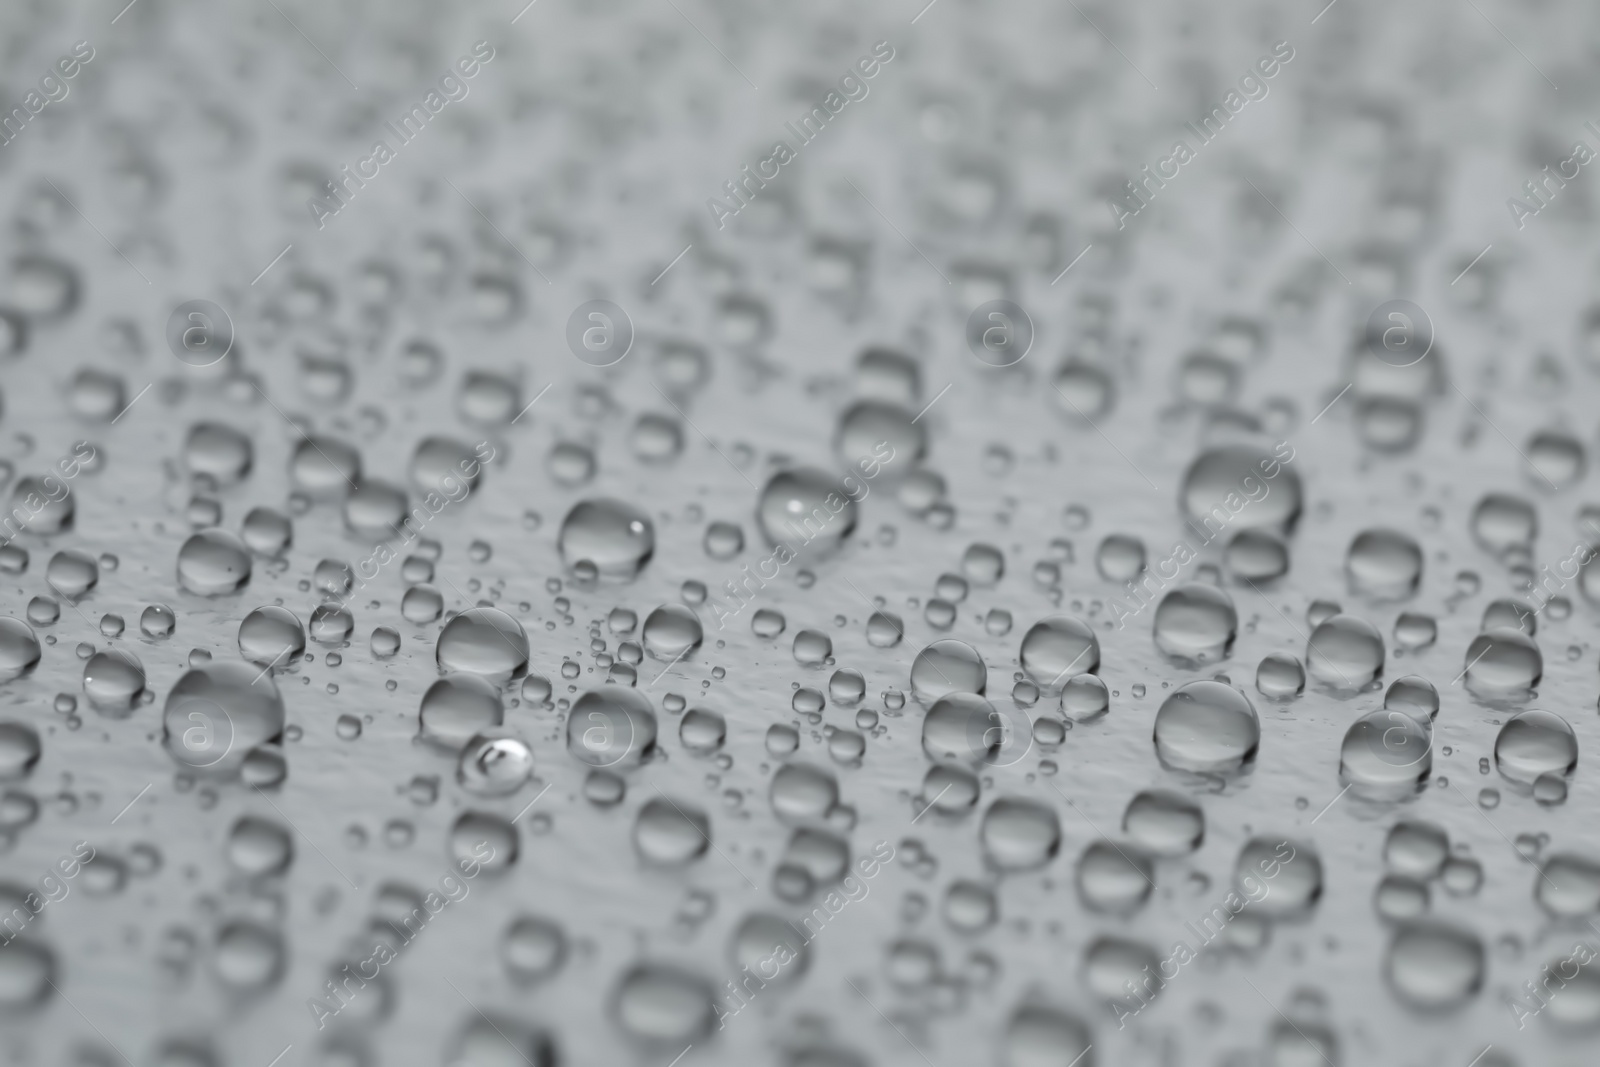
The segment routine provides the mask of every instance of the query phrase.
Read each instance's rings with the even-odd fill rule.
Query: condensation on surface
[[[0,1062],[218,1067],[508,1064],[1082,1066],[1590,1064],[1600,1018],[1600,847],[1594,824],[1600,509],[1592,487],[1600,318],[1595,299],[1591,7],[1559,0],[1529,5],[978,4],[424,3],[15,3],[0,5]]]

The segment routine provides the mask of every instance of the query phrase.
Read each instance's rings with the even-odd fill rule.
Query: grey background
[[[667,1065],[681,1049],[639,1045],[615,1024],[618,979],[640,959],[730,977],[729,934],[752,909],[792,914],[770,891],[786,832],[766,799],[776,762],[762,745],[797,684],[827,688],[789,652],[805,626],[831,635],[837,665],[862,671],[868,707],[907,687],[911,659],[943,636],[970,643],[989,667],[989,697],[1007,708],[1022,632],[1056,611],[1106,621],[1094,549],[1104,535],[1127,531],[1159,559],[1179,533],[1182,471],[1206,443],[1237,432],[1230,418],[1294,443],[1307,511],[1290,541],[1293,569],[1266,594],[1228,583],[1241,633],[1222,667],[1184,669],[1152,647],[1148,611],[1125,630],[1101,629],[1102,676],[1115,693],[1104,720],[985,775],[977,812],[913,822],[927,763],[911,701],[871,738],[860,767],[838,766],[825,749],[825,728],[853,728],[854,711],[830,704],[796,756],[830,769],[855,815],[857,854],[888,839],[901,850],[816,944],[806,977],[696,1042],[682,1062],[767,1063],[825,1045],[871,1063],[1005,1062],[1007,1021],[1025,1003],[1057,1005],[1092,1027],[1095,1050],[1083,1061],[1129,1065],[1321,1062],[1279,1012],[1337,1035],[1329,1061],[1460,1065],[1591,1061],[1594,1042],[1536,1020],[1520,1033],[1503,999],[1592,929],[1553,922],[1532,900],[1536,871],[1508,842],[1540,834],[1545,850],[1595,852],[1593,606],[1538,619],[1545,662],[1535,705],[1563,714],[1577,732],[1582,756],[1565,804],[1554,809],[1478,774],[1510,710],[1451,686],[1489,600],[1521,589],[1504,564],[1472,541],[1469,517],[1486,491],[1514,493],[1538,507],[1533,566],[1568,557],[1589,480],[1553,493],[1529,473],[1530,435],[1557,427],[1594,447],[1592,354],[1581,331],[1595,285],[1587,169],[1520,232],[1504,204],[1576,139],[1594,110],[1595,13],[1590,5],[5,4],[0,99],[9,108],[73,41],[97,50],[69,96],[50,105],[0,155],[6,262],[37,251],[70,267],[77,306],[57,321],[36,323],[24,352],[0,357],[0,457],[22,477],[88,438],[105,458],[75,481],[76,528],[49,540],[25,534],[27,572],[0,577],[0,612],[20,617],[61,547],[115,555],[121,563],[58,621],[32,675],[0,686],[0,717],[31,724],[44,754],[21,789],[40,801],[38,819],[10,835],[3,877],[32,882],[73,845],[88,839],[102,854],[154,847],[160,868],[103,897],[76,883],[28,935],[53,957],[56,984],[0,1023],[10,1063],[185,1063],[164,1042],[193,1039],[217,1064],[341,1063],[327,1042],[336,1031],[378,1064],[447,1063],[452,1039],[480,1010],[549,1030],[563,1062]],[[305,620],[319,559],[357,560],[371,544],[346,533],[335,506],[295,517],[295,541],[283,567],[257,562],[243,592],[209,600],[178,591],[173,574],[191,492],[180,449],[188,427],[203,418],[252,437],[255,469],[215,495],[230,531],[254,505],[287,509],[289,454],[300,437],[284,416],[359,447],[368,473],[400,485],[416,441],[490,437],[501,452],[480,490],[427,532],[443,546],[436,581],[451,611],[492,599],[529,633],[532,666],[563,698],[599,684],[587,626],[621,604],[643,616],[765,554],[753,516],[758,486],[782,464],[834,467],[834,426],[854,393],[854,360],[869,345],[889,345],[920,363],[929,466],[948,481],[948,529],[914,517],[879,485],[845,548],[795,582],[798,567],[761,594],[789,628],[776,642],[756,638],[747,611],[648,690],[663,734],[621,805],[599,810],[585,799],[558,714],[517,705],[506,717],[533,744],[537,782],[501,801],[464,794],[447,760],[412,743],[438,630],[400,620],[397,565],[353,604],[355,640],[331,668],[325,651],[280,680],[293,738],[280,813],[238,782],[186,784],[159,742],[161,703],[196,649],[236,659],[238,621],[254,607],[280,601]],[[1494,786],[1503,801],[1489,812],[1437,782],[1404,806],[1343,799],[1337,757],[1345,728],[1383,692],[1327,693],[1273,706],[1254,691],[1255,666],[1274,651],[1303,656],[1306,606],[1326,597],[1369,620],[1388,638],[1402,610],[1437,617],[1440,639],[1384,679],[1412,672],[1440,688],[1435,778],[1468,796]],[[1082,981],[1083,948],[1107,931],[1149,943],[1159,953],[1225,892],[1238,849],[1252,834],[1314,842],[1325,892],[1310,921],[1276,926],[1259,952],[1190,966],[1123,1032]],[[1475,896],[1455,898],[1434,887],[1432,913],[1474,932],[1489,953],[1482,991],[1454,1013],[1421,1014],[1383,984],[1389,930],[1373,910],[1386,829],[1399,817],[1427,819],[1484,865]],[[318,1032],[306,1006],[341,945],[359,936],[380,883],[434,883],[449,863],[445,835],[461,810],[511,816],[552,786],[521,824],[521,858],[500,878],[479,877],[389,969],[396,1005],[379,1026]],[[1435,327],[1440,388],[1420,399],[1423,432],[1399,453],[1363,446],[1357,389],[1309,424],[1349,381],[1350,350],[1370,311],[1404,296],[1424,307]],[[1116,837],[1127,799],[1144,787],[1193,790],[1207,815],[1203,848],[1157,865],[1157,893],[1128,919],[1093,914],[1079,902],[1071,873],[1098,829]],[[1254,771],[1214,793],[1162,769],[1149,740],[1168,688],[1221,671],[1250,695],[1263,719]],[[497,55],[454,103],[319,232],[297,173],[364,156],[382,121],[397,117],[475,40]],[[613,495],[651,513],[656,556],[637,581],[551,592],[565,578],[555,539],[562,517],[579,499]],[[1120,233],[1106,196],[1210,108],[1273,41],[1297,52],[1255,101]],[[703,203],[886,39],[897,56],[734,224],[719,232]],[[996,796],[1025,796],[1056,809],[1061,853],[1041,872],[999,877],[985,869],[977,825]],[[1408,603],[1366,604],[1345,587],[1344,557],[1360,530],[1389,525],[1415,537],[1426,552],[1421,591]],[[88,620],[113,611],[157,700],[119,722],[82,701],[80,644],[108,645]],[[716,849],[680,872],[644,867],[629,840],[652,786],[708,812]],[[230,918],[252,917],[282,932],[286,972],[267,992],[231,995],[211,976],[215,931]],[[706,349],[705,384],[674,398],[690,422],[670,464],[639,461],[629,431],[644,412],[676,416],[654,385],[663,342]],[[1184,397],[1183,359],[1237,317],[1260,327],[1263,347],[1210,407]],[[569,935],[562,972],[533,990],[508,983],[497,956],[505,925],[524,912],[554,919]],[[209,298],[226,308],[238,330],[235,352],[209,373],[185,367],[166,349],[170,310]],[[289,873],[251,885],[228,867],[226,832],[241,813],[288,820],[297,834]],[[1026,361],[998,371],[964,346],[967,313],[1005,296],[1026,307],[1037,331]],[[997,588],[972,590],[947,636],[923,620],[939,574],[976,540],[1007,554]],[[594,297],[624,306],[637,332],[633,351],[596,370],[564,342],[571,309]],[[512,427],[464,423],[455,393],[469,370],[551,390]],[[1049,387],[1068,354],[1100,366],[1115,384],[1097,428],[1073,417]],[[726,769],[690,755],[660,701],[668,692],[727,716]],[[997,888],[1000,924],[983,936],[960,935],[939,917],[948,884],[973,877]],[[75,414],[69,385],[83,367],[122,379],[127,399],[154,384],[113,426]],[[890,981],[887,961],[897,939],[935,947],[940,981],[908,990]],[[905,621],[906,641],[876,650],[864,638],[868,608],[848,583],[886,601]],[[437,343],[447,361],[435,385],[408,389],[399,351],[419,336]],[[592,448],[598,469],[588,485],[562,485],[546,458],[563,441]],[[740,522],[747,548],[736,562],[709,560],[700,545],[711,519]],[[301,357],[331,359],[352,381],[343,401],[322,398]],[[401,291],[363,308],[361,268],[375,262],[395,272]],[[178,614],[173,638],[142,638],[136,621],[148,603]],[[366,638],[376,625],[399,629],[398,657],[377,662]],[[1030,577],[1036,561],[1066,555],[1058,594]],[[439,800],[419,807],[405,795],[417,774],[441,778]],[[194,940],[190,965],[162,965],[175,930]],[[740,307],[761,309],[768,332],[742,341]],[[27,299],[16,270],[0,282],[0,306]],[[832,247],[856,257],[847,280],[830,282]],[[515,313],[497,320],[493,286],[517,293]],[[1001,606],[1017,625],[1003,638],[981,616]],[[341,714],[361,716],[358,740],[335,733]],[[385,826],[410,824],[408,846],[386,844]],[[76,716],[53,711],[57,693],[77,694]],[[1005,450],[1009,471],[984,468],[985,451]],[[468,546],[482,540],[492,557],[473,563]]]

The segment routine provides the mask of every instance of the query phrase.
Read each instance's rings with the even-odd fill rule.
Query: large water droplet
[[[980,830],[980,839],[985,856],[990,863],[1003,870],[1026,870],[1041,867],[1055,857],[1060,845],[1061,835],[1059,820],[1052,809],[1031,801],[1012,798],[1002,798],[993,802],[985,813]]]
[[[675,604],[659,606],[646,617],[641,635],[646,649],[654,658],[675,662],[699,647],[703,638],[703,629],[696,615],[687,607]]]
[[[436,661],[440,671],[470,671],[501,683],[525,673],[528,660],[528,639],[521,625],[509,615],[495,608],[475,607],[458,614],[448,622],[440,634],[436,646]]]
[[[634,1038],[653,1046],[658,1045],[679,1050],[687,1044],[699,1043],[710,1034],[716,1021],[713,992],[709,983],[694,974],[667,965],[639,964],[622,976],[614,996],[615,1014],[624,1031]]]
[[[1338,614],[1325,620],[1313,630],[1307,645],[1306,661],[1312,677],[1333,687],[1344,689],[1359,689],[1381,676],[1385,655],[1381,634],[1370,624],[1356,616]]]
[[[1226,445],[1206,451],[1193,462],[1185,474],[1179,498],[1187,516],[1200,527],[1207,522],[1235,528],[1271,527],[1285,531],[1293,526],[1301,513],[1302,491],[1299,475],[1281,459],[1286,447],[1281,445],[1273,452],[1245,445]]]
[[[1377,599],[1402,599],[1415,594],[1421,579],[1423,560],[1421,547],[1411,538],[1395,530],[1375,529],[1361,532],[1350,545],[1345,562],[1345,571],[1353,592]]]
[[[1519,698],[1537,685],[1542,676],[1542,656],[1534,640],[1519,630],[1501,628],[1480,633],[1472,640],[1465,653],[1464,673],[1466,685],[1474,691],[1492,697]]]
[[[838,548],[854,530],[858,515],[857,504],[843,484],[833,476],[814,468],[797,468],[776,473],[762,489],[757,506],[758,523],[769,543],[786,545],[792,553],[810,555]]]
[[[1162,599],[1156,611],[1152,631],[1156,646],[1165,654],[1186,662],[1199,663],[1214,662],[1228,657],[1237,631],[1237,612],[1227,594],[1211,585],[1191,583],[1169,591]]]
[[[1168,767],[1200,773],[1228,773],[1242,769],[1255,758],[1260,738],[1260,725],[1257,713],[1247,698],[1231,686],[1215,681],[1201,680],[1185,684],[1167,697],[1156,715],[1153,738],[1158,758]]]
[[[1456,1007],[1477,994],[1483,981],[1484,953],[1481,941],[1471,932],[1437,923],[1421,921],[1402,925],[1397,930],[1388,948],[1384,963],[1385,978],[1401,1000],[1412,1007],[1426,1011],[1442,1010]]]
[[[933,643],[923,649],[914,659],[910,674],[910,684],[916,697],[924,703],[931,703],[948,694],[957,692],[982,694],[986,689],[987,669],[978,653],[970,645],[951,639],[945,639]]]
[[[121,649],[110,649],[95,653],[85,665],[83,676],[84,693],[95,708],[110,716],[119,717],[129,714],[145,692],[146,678],[144,669],[137,657]]]
[[[633,829],[633,842],[640,855],[646,862],[663,866],[680,866],[700,858],[710,848],[710,821],[704,813],[686,803],[659,796],[647,802],[639,811]]]
[[[169,693],[163,715],[163,743],[171,756],[186,767],[222,774],[235,774],[256,747],[279,740],[285,725],[284,705],[271,676],[246,663],[211,662],[198,665],[180,678]]]
[[[633,578],[649,561],[655,549],[654,527],[646,514],[630,505],[614,499],[584,500],[573,507],[563,521],[557,542],[565,566],[576,569],[579,563],[591,563],[605,578],[624,580]]]
[[[238,592],[249,580],[253,571],[248,547],[236,536],[219,529],[212,528],[197,532],[189,537],[180,549],[177,561],[177,575],[180,583],[188,591],[204,596],[216,596]]]
[[[265,666],[270,664],[276,668],[283,668],[293,663],[304,651],[306,642],[304,630],[298,618],[294,613],[279,605],[267,605],[253,610],[241,623],[238,632],[238,646],[243,659]]]
[[[649,699],[639,692],[614,685],[605,686],[583,693],[573,705],[567,721],[566,746],[570,755],[591,767],[630,767],[639,765],[654,753],[657,735],[657,721]]]
[[[32,671],[41,659],[41,646],[31,627],[19,619],[9,616],[0,616],[0,683],[11,681]]]
[[[1340,773],[1343,780],[1373,799],[1399,799],[1420,789],[1432,771],[1432,735],[1430,726],[1401,711],[1381,710],[1369,713],[1356,721],[1345,734],[1340,750]]]
[[[1543,774],[1568,775],[1575,769],[1578,757],[1578,743],[1572,727],[1560,716],[1548,711],[1530,709],[1513,716],[1501,728],[1495,740],[1494,756],[1499,772],[1514,781],[1530,785]]]
[[[1204,816],[1200,807],[1187,798],[1175,793],[1163,791],[1142,791],[1130,800],[1123,817],[1123,830],[1141,848],[1160,855],[1182,855],[1193,851],[1199,847],[1204,837]]]
[[[1023,670],[1046,692],[1052,692],[1071,675],[1097,672],[1100,664],[1100,648],[1097,638],[1085,622],[1069,616],[1057,615],[1048,617],[1033,625],[1024,637],[1020,649],[1020,659]]]
[[[449,751],[458,751],[477,734],[501,725],[503,721],[503,709],[498,691],[488,681],[474,674],[452,673],[434,682],[424,694],[419,707],[419,736],[426,741]]]

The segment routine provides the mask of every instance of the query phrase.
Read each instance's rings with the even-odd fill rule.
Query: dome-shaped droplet
[[[563,521],[558,539],[558,546],[564,563],[575,570],[580,563],[591,563],[602,577],[620,580],[633,579],[649,561],[655,549],[654,528],[646,513],[614,498],[581,501],[571,509]]]
[[[238,633],[238,646],[242,657],[248,661],[280,668],[290,665],[304,652],[306,643],[305,633],[298,617],[286,608],[278,605],[267,605],[254,610],[241,622]]]
[[[1142,791],[1131,799],[1124,813],[1122,826],[1125,833],[1142,849],[1161,855],[1184,855],[1198,848],[1204,837],[1204,816],[1200,807],[1187,798],[1175,793],[1163,791]]]
[[[1544,860],[1533,885],[1535,898],[1543,909],[1553,915],[1564,918],[1575,918],[1589,916],[1600,910],[1600,861],[1570,853],[1554,853]]]
[[[566,748],[571,756],[592,767],[635,767],[651,756],[655,749],[657,734],[657,720],[648,698],[638,691],[614,685],[605,685],[581,695],[573,705],[567,720]]]
[[[702,626],[694,612],[682,605],[670,604],[658,607],[646,617],[641,634],[645,649],[656,659],[676,662],[700,646],[703,636]]]
[[[529,779],[533,770],[533,756],[529,745],[514,731],[503,728],[490,728],[475,734],[462,747],[457,766],[457,781],[467,791],[480,796],[504,796],[515,792]]]
[[[962,572],[971,583],[985,587],[996,585],[1005,572],[1005,558],[1002,552],[995,546],[980,542],[969,545],[962,557]]]
[[[95,588],[99,581],[99,567],[94,557],[82,551],[69,549],[55,553],[48,563],[45,576],[47,583],[56,594],[72,601],[76,601]]]
[[[1257,713],[1246,697],[1231,686],[1211,680],[1200,680],[1183,685],[1168,696],[1157,713],[1153,738],[1158,758],[1169,767],[1199,773],[1227,773],[1241,769],[1254,759],[1260,739],[1260,725]]]
[[[504,713],[499,693],[491,683],[474,674],[452,673],[435,681],[423,695],[419,708],[419,736],[429,743],[450,751],[458,751],[475,736],[502,725]]]
[[[635,457],[645,463],[656,464],[666,463],[678,457],[682,453],[684,442],[684,430],[676,418],[659,413],[647,412],[640,415],[633,425],[630,440],[631,449]]]
[[[339,604],[325,603],[317,606],[311,613],[308,624],[308,631],[312,640],[325,646],[340,647],[349,639],[354,627],[354,618],[350,611]]]
[[[1303,504],[1300,477],[1288,464],[1295,452],[1281,443],[1273,452],[1245,445],[1226,445],[1209,450],[1198,457],[1187,470],[1180,491],[1180,501],[1188,517],[1198,525],[1208,521],[1237,529],[1263,527],[1287,530],[1297,521]]]
[[[1147,1003],[1158,994],[1163,983],[1159,973],[1162,961],[1155,952],[1141,943],[1120,937],[1099,937],[1086,949],[1084,963],[1084,980],[1090,991],[1103,1000],[1123,1007],[1119,1016],[1132,1009],[1135,1013],[1142,1003]],[[1130,993],[1130,987],[1138,993]]]
[[[704,550],[710,558],[720,560],[730,559],[738,555],[744,548],[744,536],[742,528],[737,524],[715,520],[707,526],[703,541]]]
[[[249,876],[278,874],[287,869],[293,860],[293,839],[287,830],[275,822],[255,816],[243,816],[235,822],[229,834],[226,850],[229,861],[236,869]]]
[[[1097,672],[1100,665],[1100,649],[1098,640],[1088,625],[1079,619],[1063,615],[1049,616],[1033,625],[1024,637],[1020,649],[1020,660],[1023,669],[1034,682],[1047,692],[1052,692],[1072,675]]]
[[[1097,1067],[1093,1052],[1094,1039],[1088,1026],[1073,1014],[1046,1005],[1030,1004],[1017,1009],[1007,1024],[1002,1038],[1001,1067]]]
[[[699,1043],[711,1033],[717,1019],[713,990],[709,982],[689,972],[665,965],[641,963],[622,976],[614,996],[615,1014],[623,1030],[634,1039],[651,1045],[681,1049],[686,1045]]]
[[[1042,866],[1054,858],[1060,846],[1061,834],[1059,820],[1052,809],[1032,801],[1012,798],[1002,798],[993,802],[985,813],[980,829],[980,840],[985,857],[998,868],[1005,870],[1027,870]]]
[[[1390,685],[1385,695],[1384,708],[1403,712],[1425,722],[1432,722],[1437,715],[1440,707],[1440,699],[1436,688],[1427,680],[1415,674],[1398,679]]]
[[[297,486],[314,497],[323,498],[340,497],[354,490],[361,477],[362,467],[360,454],[353,448],[341,441],[325,436],[307,435],[297,445],[290,459],[290,475]]]
[[[429,585],[416,585],[406,590],[401,599],[401,614],[404,619],[414,625],[422,626],[436,621],[443,613],[444,599],[439,590]]]
[[[924,457],[926,444],[924,426],[915,420],[913,412],[893,404],[868,400],[857,402],[841,415],[834,441],[835,452],[843,465],[851,474],[879,471],[890,460],[909,469]]]
[[[408,516],[409,500],[404,490],[387,482],[371,478],[362,478],[344,500],[342,508],[345,526],[352,533],[362,538],[381,542],[402,534],[402,524],[416,521]]]
[[[1427,883],[1402,876],[1390,874],[1383,877],[1374,892],[1374,909],[1381,918],[1393,922],[1415,919],[1426,914],[1429,906],[1429,896]]]
[[[943,912],[946,920],[954,929],[964,932],[977,932],[991,927],[998,917],[998,906],[995,895],[987,886],[974,881],[958,880],[950,884],[945,894]]]
[[[1560,716],[1548,711],[1529,709],[1513,716],[1499,729],[1494,746],[1494,758],[1499,772],[1515,782],[1531,784],[1543,774],[1568,775],[1575,769],[1578,758],[1578,742],[1572,727]]]
[[[41,646],[31,627],[19,619],[9,616],[0,616],[0,683],[11,681],[32,671],[41,659]]]
[[[1475,996],[1482,986],[1485,954],[1481,941],[1474,934],[1451,926],[1425,921],[1402,924],[1393,936],[1384,960],[1384,975],[1393,991],[1409,1006],[1426,1011],[1452,1008]]]
[[[22,939],[8,942],[4,951],[0,953],[0,1014],[13,1018],[33,1011],[53,994],[57,967],[54,954],[47,946],[34,940]]]
[[[746,916],[732,934],[729,955],[735,968],[757,976],[763,983],[783,987],[793,985],[807,970],[810,960],[810,952],[805,938],[780,916],[763,912],[755,912]]]
[[[1110,694],[1105,682],[1094,674],[1078,674],[1068,680],[1062,687],[1060,697],[1060,707],[1064,717],[1075,722],[1088,722],[1099,718],[1105,714],[1109,708]]]
[[[1231,651],[1238,624],[1237,613],[1229,595],[1213,586],[1192,582],[1172,590],[1164,595],[1155,613],[1152,632],[1156,647],[1165,654],[1187,662],[1204,663],[1225,659]]]
[[[420,441],[413,452],[408,469],[409,478],[413,486],[422,493],[439,493],[452,502],[458,502],[473,491],[481,481],[482,471],[481,453],[463,443],[447,437],[431,436]]]
[[[969,645],[951,638],[932,643],[919,652],[913,662],[910,674],[910,684],[917,699],[928,705],[949,693],[964,693],[983,694],[986,687],[987,669],[978,653]]]
[[[839,786],[831,773],[805,763],[787,763],[774,774],[769,793],[771,806],[777,817],[789,823],[802,824],[824,820],[835,808],[839,799]]]
[[[1537,612],[1531,605],[1509,598],[1502,598],[1491,602],[1486,606],[1479,630],[1484,631],[1504,628],[1518,630],[1530,637],[1535,637],[1537,630]]]
[[[903,621],[894,614],[876,610],[868,619],[865,627],[868,643],[877,648],[891,648],[899,645],[904,635]]]
[[[720,714],[700,708],[693,708],[685,713],[680,723],[679,738],[685,749],[699,755],[708,755],[720,750],[726,738],[727,730],[725,719]]]
[[[1385,659],[1382,635],[1369,623],[1355,616],[1339,614],[1332,616],[1316,626],[1308,640],[1306,660],[1311,676],[1321,682],[1340,689],[1359,689],[1381,676]]]
[[[285,967],[286,949],[280,934],[268,927],[246,920],[227,923],[218,933],[213,961],[216,975],[224,985],[240,991],[259,991],[270,987],[280,979]]]
[[[263,556],[274,557],[281,556],[293,541],[293,527],[289,519],[275,510],[265,507],[255,507],[246,514],[241,525],[241,538],[252,551]]]
[[[706,815],[686,801],[658,797],[647,802],[639,811],[633,829],[634,846],[642,858],[649,863],[665,866],[676,866],[688,863],[704,855],[710,846],[710,822]]]
[[[125,409],[127,403],[125,385],[120,377],[92,368],[82,368],[75,374],[68,388],[67,401],[74,413],[86,419],[103,422],[108,421]]]
[[[1138,854],[1120,848],[1105,839],[1091,843],[1079,857],[1075,870],[1075,883],[1081,900],[1091,911],[1123,915],[1128,915],[1142,907],[1153,890],[1153,870],[1148,860]]]
[[[859,508],[841,481],[816,468],[797,468],[776,473],[761,490],[757,508],[758,523],[770,544],[787,546],[791,553],[810,555],[837,548],[854,531]]]
[[[1398,822],[1390,830],[1384,841],[1383,856],[1385,866],[1392,872],[1422,881],[1430,880],[1438,875],[1449,858],[1449,840],[1443,829],[1429,822],[1411,819]]]
[[[1386,529],[1374,529],[1361,532],[1350,545],[1345,559],[1345,572],[1353,592],[1377,599],[1401,599],[1414,595],[1420,583],[1423,563],[1422,550],[1415,540],[1400,532]]]
[[[1068,417],[1078,422],[1091,421],[1099,418],[1109,411],[1116,398],[1115,386],[1112,378],[1103,369],[1080,359],[1067,359],[1056,368],[1051,378],[1049,399],[1056,403]]]
[[[180,549],[177,561],[177,577],[184,590],[204,596],[217,596],[236,592],[249,581],[253,569],[248,547],[236,536],[215,527],[192,534]]]
[[[1277,837],[1254,837],[1242,847],[1235,861],[1234,885],[1262,914],[1278,917],[1302,916],[1320,901],[1324,888],[1323,865],[1314,847],[1306,841],[1291,841]]]
[[[476,861],[482,865],[483,873],[494,873],[505,871],[515,864],[520,852],[519,838],[516,827],[511,820],[494,813],[478,811],[465,811],[457,818],[449,833],[448,843],[450,855],[458,862]]]
[[[1476,540],[1485,547],[1498,552],[1532,543],[1538,532],[1537,513],[1533,505],[1522,498],[1500,493],[1491,493],[1482,497],[1474,509],[1470,522],[1471,531]]]
[[[1529,466],[1528,476],[1531,483],[1541,489],[1547,490],[1563,488],[1582,478],[1586,465],[1583,445],[1578,439],[1564,432],[1547,430],[1535,433],[1529,439],[1524,450]]]
[[[528,660],[528,639],[521,625],[509,615],[497,608],[475,607],[460,613],[449,621],[439,635],[436,646],[436,662],[440,670],[471,672],[499,682],[520,676],[525,672]]]
[[[820,667],[826,664],[832,655],[833,649],[832,640],[823,632],[811,629],[802,629],[796,633],[792,646],[792,653],[796,662],[806,667]]]
[[[1230,574],[1241,580],[1259,584],[1278,579],[1288,572],[1290,564],[1288,548],[1279,536],[1268,530],[1248,529],[1239,531],[1229,542],[1225,552],[1224,562]]]
[[[1303,691],[1305,684],[1305,673],[1298,659],[1285,653],[1272,653],[1262,659],[1257,669],[1256,687],[1263,695],[1275,700],[1287,700],[1296,697]]]
[[[249,438],[236,429],[213,422],[200,422],[191,427],[184,445],[184,462],[190,473],[208,475],[221,485],[237,481],[249,474],[253,460],[253,446]]]
[[[566,935],[562,927],[553,921],[535,916],[524,916],[512,921],[502,938],[500,956],[509,977],[518,984],[531,984],[543,981],[555,975],[564,963],[568,952]]]
[[[1096,567],[1102,577],[1110,581],[1119,583],[1132,580],[1145,570],[1146,562],[1146,551],[1143,541],[1130,534],[1113,533],[1103,539],[1096,550]]]
[[[146,677],[144,669],[138,658],[122,649],[108,649],[95,653],[84,666],[83,686],[86,697],[95,708],[110,715],[119,716],[128,714],[145,693]]]
[[[31,725],[13,721],[0,721],[0,781],[14,781],[28,777],[33,771],[41,755],[42,747],[38,733]]]
[[[172,610],[164,605],[154,604],[146,607],[141,614],[140,623],[141,633],[154,640],[164,639],[171,636],[175,628],[176,618]]]
[[[1357,720],[1345,734],[1340,751],[1340,772],[1342,780],[1375,799],[1397,799],[1410,794],[1426,781],[1432,770],[1432,734],[1430,726],[1401,711],[1379,710],[1368,714]]]
[[[1502,628],[1479,633],[1473,639],[1465,652],[1463,669],[1466,685],[1475,692],[1490,695],[1514,697],[1522,695],[1537,685],[1542,677],[1542,655],[1534,640],[1522,631]]]
[[[169,691],[163,714],[164,745],[171,756],[184,767],[224,774],[235,773],[257,747],[276,740],[284,733],[285,717],[283,702],[271,675],[245,663],[214,661],[193,667]]]
[[[44,477],[30,475],[19,478],[13,487],[10,500],[4,515],[11,521],[11,530],[43,536],[64,532],[73,528],[75,517],[75,495],[68,485],[52,474]]]
[[[989,701],[973,693],[952,692],[937,700],[923,719],[922,744],[925,755],[937,762],[978,763],[994,763],[1007,739],[1008,725]]]

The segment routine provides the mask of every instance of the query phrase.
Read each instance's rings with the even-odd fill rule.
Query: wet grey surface
[[[0,843],[0,1050],[12,1064],[668,1064],[1561,1065],[1593,1062],[1600,1011],[1600,850],[1593,823],[1599,508],[1587,470],[1600,356],[1593,291],[1594,11],[1581,4],[896,5],[177,3],[0,6],[0,212]]]

